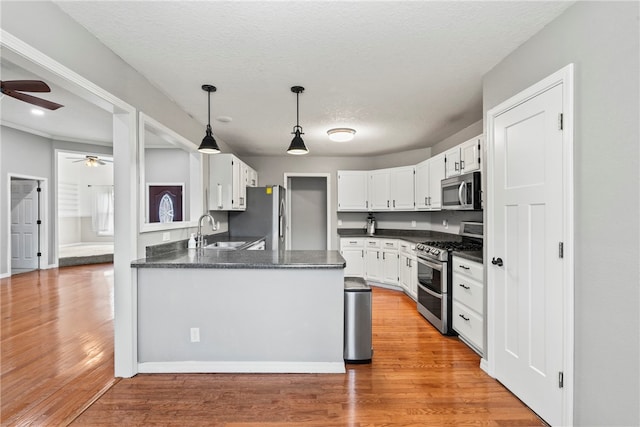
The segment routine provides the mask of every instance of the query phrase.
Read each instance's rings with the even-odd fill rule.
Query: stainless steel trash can
[[[366,283],[364,279],[356,277],[345,277],[344,282],[344,360],[348,363],[371,363],[373,351],[372,346],[372,309],[371,288]]]

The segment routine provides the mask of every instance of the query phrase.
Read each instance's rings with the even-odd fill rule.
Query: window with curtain
[[[114,193],[113,186],[100,185],[92,187],[93,194],[92,215],[92,219],[93,231],[102,236],[112,236],[114,233]]]

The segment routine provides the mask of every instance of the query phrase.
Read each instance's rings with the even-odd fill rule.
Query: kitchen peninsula
[[[131,265],[137,273],[137,335],[138,373],[218,372],[345,373],[343,358],[343,285],[345,261],[338,251],[286,251],[236,250],[183,249],[135,261]]]

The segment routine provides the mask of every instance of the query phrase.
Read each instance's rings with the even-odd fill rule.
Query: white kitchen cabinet
[[[446,177],[449,177],[480,170],[481,165],[484,140],[484,135],[479,135],[445,152],[445,161],[446,169],[445,173]]]
[[[389,197],[391,201],[391,209],[396,211],[405,210],[410,210],[411,211],[415,209],[415,196],[414,192],[415,180],[415,166],[409,166],[405,167],[401,167],[390,169],[390,192]]]
[[[345,277],[365,277],[365,263],[364,238],[340,238],[340,252],[346,262],[344,273]]]
[[[381,239],[380,246],[381,246],[382,262],[382,282],[388,284],[397,285],[399,280],[398,241],[394,239]]]
[[[379,239],[365,239],[365,276],[367,280],[378,282],[382,282],[382,259]]]
[[[371,211],[393,211],[414,210],[415,206],[415,199],[414,190],[415,180],[414,178],[415,170],[414,166],[393,168],[369,171],[369,202]]]
[[[441,210],[441,180],[445,178],[445,169],[444,152],[416,165],[415,170],[415,207],[419,210]]]
[[[389,169],[384,169],[380,170],[369,171],[369,202],[371,211],[387,211],[391,210],[390,190],[391,176]]]
[[[415,299],[417,298],[417,269],[415,249],[415,243],[400,241],[399,244],[399,284],[408,295]]]
[[[481,166],[484,141],[484,135],[480,135],[460,145],[461,173],[467,173],[480,170]]]
[[[452,260],[452,267],[453,329],[459,334],[461,339],[482,356],[484,351],[485,332],[484,311],[484,268],[482,264],[453,255]]]
[[[254,169],[247,165],[247,169],[248,171],[246,177],[246,186],[249,187],[257,187],[258,185],[258,176],[257,171],[254,170]]]
[[[246,190],[248,178],[251,168],[235,156],[231,154],[217,154],[209,156],[209,210],[229,211],[232,210],[246,210]]]
[[[338,211],[365,211],[369,210],[369,195],[368,191],[369,171],[353,171],[337,171],[338,205]]]

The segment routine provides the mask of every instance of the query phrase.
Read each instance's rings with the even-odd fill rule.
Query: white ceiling
[[[292,138],[290,134],[296,118],[295,95],[289,90],[292,85],[301,85],[307,89],[300,96],[300,124],[306,133],[303,137],[312,155],[361,155],[380,154],[430,146],[482,118],[482,76],[507,55],[570,6],[573,2],[413,1],[374,2],[310,1],[279,2],[183,1],[134,1],[82,2],[56,1],[57,5],[148,79],[203,125],[207,122],[207,96],[200,86],[205,83],[216,85],[219,90],[212,95],[212,117],[228,116],[233,120],[228,123],[212,120],[214,135],[226,143],[239,155],[282,155]],[[357,130],[355,141],[347,143],[330,142],[325,132],[332,127],[351,127]]]

